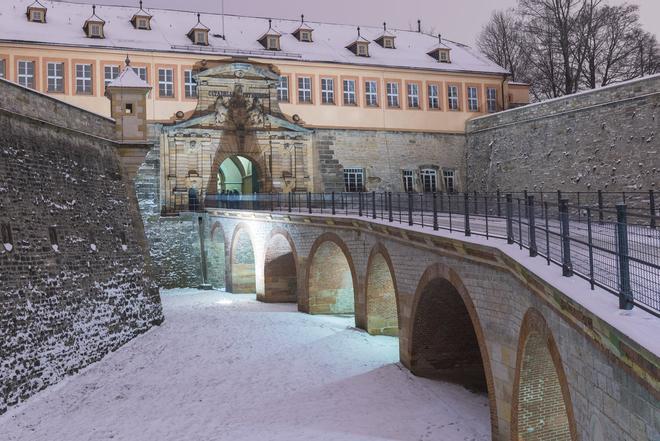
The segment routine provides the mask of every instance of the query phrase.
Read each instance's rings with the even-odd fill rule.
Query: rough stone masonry
[[[0,82],[0,412],[104,356],[163,319],[158,289],[151,278],[144,252],[145,239],[134,190],[121,166],[114,142],[105,138],[114,122],[4,81]]]

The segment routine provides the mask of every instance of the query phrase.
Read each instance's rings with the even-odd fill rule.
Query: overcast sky
[[[425,30],[443,34],[447,38],[472,45],[481,29],[488,19],[493,10],[514,6],[518,0],[332,0],[328,1],[312,0],[224,0],[226,13],[271,17],[297,19],[303,12],[310,21],[323,21],[354,24],[382,26],[384,20],[390,26],[402,29],[416,28],[416,22],[419,17]],[[145,7],[159,7],[207,12],[219,12],[221,0],[144,0]],[[641,20],[646,30],[653,32],[660,37],[660,0],[631,0],[627,2],[639,4]],[[126,5],[138,4],[138,0],[73,0],[83,3]],[[609,0],[610,4],[622,4],[625,0]]]

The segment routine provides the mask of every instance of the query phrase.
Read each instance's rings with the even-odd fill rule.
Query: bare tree
[[[485,54],[494,62],[503,67],[511,72],[511,79],[514,81],[529,81],[528,69],[526,69],[526,53],[523,36],[521,33],[521,20],[513,8],[508,10],[496,11],[492,14],[490,21],[482,30],[477,40],[477,46],[481,52]]]

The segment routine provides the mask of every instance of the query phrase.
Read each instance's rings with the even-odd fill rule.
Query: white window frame
[[[36,63],[31,60],[17,60],[17,80],[18,84],[24,87],[35,89],[35,79]],[[31,74],[29,68],[28,70],[28,66],[31,66]]]
[[[280,76],[277,85],[277,95],[278,101],[283,102],[289,102],[290,98],[289,97],[289,76]]]
[[[420,171],[421,178],[423,191],[427,193],[430,192],[437,192],[437,170],[428,168],[425,168]]]
[[[0,59],[0,78],[6,78],[7,61],[4,59]]]
[[[444,188],[447,193],[456,193],[456,174],[455,170],[443,170],[442,172],[443,178],[443,182]]]
[[[119,73],[119,66],[117,65],[105,65],[104,68],[104,83],[106,88],[110,82],[111,83],[114,79],[118,77]]]
[[[366,106],[371,107],[379,107],[378,92],[378,86],[377,81],[373,80],[365,80],[365,100]]]
[[[175,97],[174,92],[174,79],[173,74],[174,72],[172,68],[158,68],[158,77],[159,97],[171,98]]]
[[[34,22],[43,22],[43,11],[39,10],[32,10],[31,13],[31,21]]]
[[[359,192],[364,191],[364,169],[356,167],[350,167],[348,168],[344,168],[344,176],[345,192]]]
[[[141,79],[146,82],[148,81],[147,68],[145,67],[133,67],[133,68],[135,72],[140,78]]]
[[[271,35],[266,37],[267,47],[268,50],[279,50],[279,38],[280,37]]]
[[[64,93],[65,89],[64,82],[64,62],[48,62],[46,70],[47,76],[47,91],[50,93]]]
[[[386,85],[387,100],[387,104],[389,108],[400,108],[399,91],[399,83],[395,82],[387,82]]]
[[[429,109],[434,109],[432,110],[440,109],[439,86],[436,84],[429,84],[427,90],[428,88],[428,101]]]
[[[298,82],[298,101],[301,103],[313,103],[312,98],[312,78],[308,76],[301,76],[297,78]]]
[[[404,192],[414,192],[414,171],[412,170],[403,170],[402,173],[403,184],[403,188]]]
[[[95,37],[99,37],[99,39],[102,35],[102,25],[98,23],[91,23],[89,26],[89,30],[90,36]]]
[[[479,107],[478,88],[474,86],[468,86],[467,90],[468,100],[468,110],[471,112],[479,112]]]
[[[184,70],[184,89],[186,98],[195,98],[198,96],[197,89],[197,83],[193,77],[193,70]]]
[[[408,103],[408,108],[417,109],[421,108],[420,104],[420,100],[419,85],[416,83],[407,83],[407,89],[408,97],[407,95]]]
[[[486,89],[487,99],[487,109],[489,113],[493,113],[497,112],[497,89],[493,87],[489,87]]]
[[[148,30],[149,28],[148,19],[146,18],[137,18],[137,28],[143,30]]]
[[[387,37],[383,38],[383,46],[384,48],[393,49],[394,47],[394,39],[390,37]]]
[[[300,32],[300,41],[305,42],[310,42],[312,41],[311,36],[311,31],[304,30]]]
[[[334,79],[330,78],[321,78],[321,100],[322,104],[335,104],[335,96]]]
[[[358,43],[356,48],[356,52],[358,56],[362,56],[367,57],[368,55],[368,47],[366,44]]]
[[[357,105],[356,81],[351,79],[343,80],[343,95],[344,105]]]
[[[448,106],[449,110],[456,111],[460,110],[459,103],[459,93],[458,86],[454,85],[449,85],[447,90],[448,92]]]
[[[93,94],[93,82],[92,64],[78,63],[75,65],[76,73],[76,94]]]
[[[208,35],[206,31],[198,30],[194,32],[195,38],[195,44],[204,45],[208,44],[207,43],[207,37]]]

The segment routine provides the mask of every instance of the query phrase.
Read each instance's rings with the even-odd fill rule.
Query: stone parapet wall
[[[13,113],[24,115],[47,122],[60,127],[91,134],[107,139],[115,139],[115,121],[111,119],[69,104],[49,96],[21,86],[0,78],[0,108]],[[108,109],[110,104],[108,99]]]
[[[143,228],[133,186],[120,164],[116,143],[71,129],[67,129],[0,109],[0,316],[0,412],[97,360],[163,320],[158,288],[151,278]],[[60,117],[77,114],[78,109],[70,109],[21,88],[20,99],[38,108],[41,98],[44,110],[53,104]],[[87,122],[89,131],[103,134],[103,125],[91,117]],[[7,97],[7,89],[16,90],[1,82],[0,95]]]
[[[657,189],[660,183],[660,75],[646,78],[520,108],[472,120],[467,125],[468,190],[485,191],[560,190],[567,191],[635,191]]]

